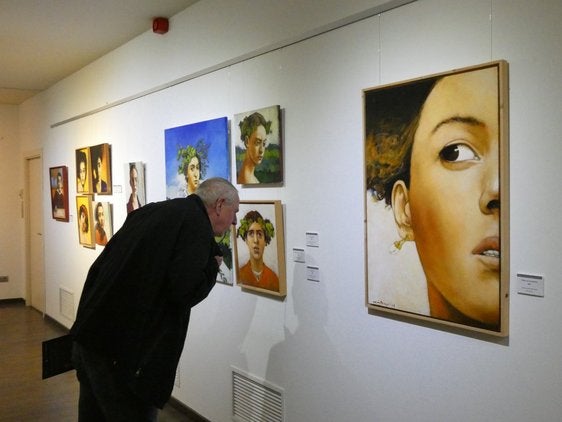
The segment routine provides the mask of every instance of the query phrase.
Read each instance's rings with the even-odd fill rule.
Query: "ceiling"
[[[171,17],[199,0],[0,0],[0,104],[8,104],[17,105],[41,91],[44,90],[102,56],[148,30],[152,30],[152,22],[155,17]]]

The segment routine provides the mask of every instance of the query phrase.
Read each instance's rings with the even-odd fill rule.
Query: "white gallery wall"
[[[0,198],[3,198],[0,202],[0,276],[7,276],[9,281],[0,283],[0,299],[7,298],[24,298],[25,275],[24,270],[24,222],[22,214],[22,202],[20,198],[20,194],[23,187],[23,176],[24,158],[20,153],[18,107],[11,105],[0,105]]]
[[[558,420],[562,411],[562,305],[562,264],[557,254],[562,242],[562,225],[558,224],[562,200],[559,190],[561,154],[562,53],[559,26],[562,4],[559,0],[422,0],[389,10],[378,9],[382,1],[286,1],[202,0],[170,20],[170,32],[162,37],[148,32],[21,105],[18,116],[8,116],[18,126],[19,148],[0,146],[0,164],[6,164],[4,151],[24,157],[28,150],[43,150],[44,204],[50,204],[47,168],[66,164],[69,168],[71,222],[55,222],[46,205],[44,224],[47,314],[68,327],[73,321],[61,314],[59,288],[73,292],[76,307],[87,271],[102,249],[86,249],[77,244],[74,149],[106,142],[112,144],[113,184],[124,189],[105,198],[114,204],[114,223],[116,230],[126,218],[124,162],[145,161],[148,201],[165,200],[164,129],[225,116],[277,104],[283,109],[285,181],[282,187],[239,188],[241,199],[279,199],[283,201],[288,295],[284,301],[243,291],[235,286],[216,285],[209,298],[194,309],[174,397],[214,422],[231,421],[232,366],[283,389],[285,421],[500,421]],[[497,339],[401,318],[370,315],[365,307],[362,89],[498,59],[508,60],[510,77],[511,313],[509,338]],[[545,276],[545,298],[517,295],[517,271]],[[292,262],[292,247],[306,248],[306,263],[320,268],[320,283],[306,281],[306,265]],[[288,42],[370,9],[371,16],[296,43]],[[320,248],[305,247],[306,231],[319,232]],[[23,232],[18,213],[5,214]],[[19,175],[15,182],[23,186],[22,169],[7,163]],[[6,227],[0,226],[4,251]],[[169,82],[186,80],[162,90]],[[1,108],[0,117],[11,112]]]

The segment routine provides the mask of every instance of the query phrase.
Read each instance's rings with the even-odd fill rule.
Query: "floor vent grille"
[[[245,373],[237,369],[233,369],[232,376],[233,398],[233,420],[239,422],[284,422],[284,402],[282,389],[256,377]]]

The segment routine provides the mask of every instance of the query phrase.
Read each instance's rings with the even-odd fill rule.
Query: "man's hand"
[[[219,255],[216,255],[215,258],[217,262],[218,267],[220,267],[223,261],[223,257]]]

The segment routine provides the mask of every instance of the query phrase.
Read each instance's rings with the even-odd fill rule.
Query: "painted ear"
[[[245,136],[244,139],[244,145],[247,149],[248,145],[249,137],[247,136]]]
[[[396,181],[393,187],[391,201],[392,199],[392,207],[400,238],[405,240],[412,241],[414,240],[414,235],[411,223],[411,217],[409,199],[409,191],[405,184],[402,180]]]

